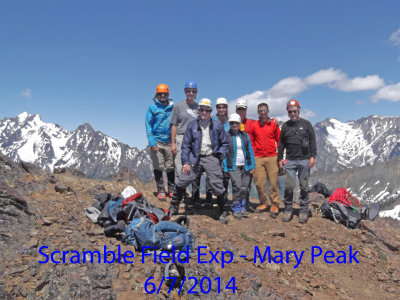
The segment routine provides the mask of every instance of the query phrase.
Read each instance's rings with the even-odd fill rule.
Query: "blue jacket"
[[[164,107],[156,98],[153,98],[154,104],[150,105],[147,111],[145,121],[146,131],[150,147],[156,146],[156,142],[171,143],[171,130],[170,120],[172,112],[173,106],[172,100],[169,100],[168,105]]]
[[[218,121],[219,122],[223,125],[224,129],[226,132],[227,133],[229,132],[230,128],[230,126],[228,120],[224,123],[221,123],[219,120],[217,115],[214,115],[214,120]]]
[[[193,165],[197,164],[199,159],[202,141],[202,131],[199,123],[199,119],[195,119],[189,123],[184,136],[182,144],[181,155],[182,165],[187,164]],[[228,143],[225,130],[220,122],[210,119],[209,129],[213,155],[217,156],[221,161],[224,157],[227,151]]]
[[[237,143],[235,136],[234,136],[230,130],[227,135],[228,140],[229,144],[228,151],[224,160],[223,161],[223,172],[234,171],[236,168]],[[245,172],[255,168],[255,158],[252,146],[251,141],[248,134],[239,130],[238,134],[241,140],[242,148],[245,159]],[[244,135],[247,140],[248,149],[246,149],[244,138]],[[228,158],[231,162],[231,166],[228,166]]]

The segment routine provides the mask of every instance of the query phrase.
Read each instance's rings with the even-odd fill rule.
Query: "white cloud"
[[[386,100],[395,102],[400,101],[400,81],[399,83],[392,85],[388,85],[378,90],[372,98],[372,101],[376,103],[380,100]]]
[[[310,75],[304,79],[304,82],[309,85],[318,85],[330,83],[347,79],[347,78],[346,74],[345,74],[339,70],[331,68],[323,70],[320,70]]]
[[[20,95],[27,98],[31,98],[32,94],[30,89],[28,88],[27,88],[21,92]]]
[[[400,46],[400,27],[398,30],[391,34],[391,35],[389,39],[394,45],[399,46]]]
[[[272,97],[292,97],[307,89],[307,86],[302,79],[296,76],[297,77],[290,77],[283,79],[274,85],[268,92],[271,96]]]
[[[382,79],[377,75],[368,75],[370,76],[362,77],[356,77],[352,79],[348,79],[342,80],[332,84],[332,87],[345,92],[357,91],[374,90],[378,89],[384,86],[384,80]]]
[[[248,112],[248,118],[258,118],[257,113],[257,105],[262,101],[267,102],[272,116],[283,120],[287,120],[286,104],[289,99],[296,98],[301,92],[318,85],[325,85],[329,88],[336,89],[345,92],[363,91],[372,90],[380,90],[374,96],[373,101],[376,102],[382,99],[393,101],[399,101],[397,97],[400,97],[400,86],[396,88],[389,86],[385,87],[384,80],[377,75],[370,75],[363,77],[356,77],[349,79],[345,73],[338,69],[328,68],[316,72],[308,76],[303,79],[297,76],[288,77],[281,80],[267,90],[259,90],[236,99],[229,104],[229,114],[235,111],[236,102],[240,99],[247,100]],[[303,117],[307,118],[311,118],[317,115],[313,111],[302,108],[301,112]],[[358,106],[366,102],[364,101],[357,101]]]

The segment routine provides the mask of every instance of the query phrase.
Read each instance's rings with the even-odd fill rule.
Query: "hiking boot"
[[[278,216],[279,212],[279,207],[276,205],[272,205],[270,209],[270,215],[272,218],[276,218]]]
[[[223,224],[227,224],[228,222],[228,213],[227,211],[223,211],[219,218],[219,221]]]
[[[242,217],[242,213],[240,212],[234,212],[233,215],[236,219],[241,219]]]
[[[267,210],[267,204],[263,203],[263,204],[258,205],[256,209],[256,212],[259,213],[263,212]]]
[[[213,207],[213,203],[211,202],[207,202],[205,203],[204,204],[204,208],[209,209]]]
[[[185,204],[185,212],[186,214],[190,214],[194,212],[194,209],[195,207],[193,202],[189,202]]]
[[[158,200],[162,201],[166,201],[166,199],[167,197],[165,192],[163,191],[159,191],[158,194]]]
[[[175,205],[171,203],[169,207],[169,212],[170,210],[171,215],[177,215],[179,210],[179,205]]]
[[[246,210],[242,210],[241,212],[241,216],[244,218],[247,218],[249,214]]]
[[[302,223],[303,224],[307,222],[308,220],[308,211],[307,213],[305,212],[300,212],[299,217],[299,223]]]
[[[292,218],[293,214],[292,210],[287,210],[284,212],[283,219],[282,221],[285,222],[289,222]]]

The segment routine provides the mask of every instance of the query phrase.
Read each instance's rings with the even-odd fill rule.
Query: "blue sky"
[[[195,80],[199,87],[198,99],[206,97],[214,101],[219,97],[227,97],[233,109],[236,99],[245,98],[248,102],[250,116],[256,117],[256,104],[266,99],[270,106],[270,115],[285,119],[285,102],[292,97],[299,100],[302,107],[302,116],[309,118],[313,124],[332,116],[342,121],[354,120],[371,114],[386,115],[400,115],[400,0],[374,1],[254,1],[173,1],[0,1],[0,118],[13,117],[24,111],[40,114],[43,121],[55,123],[68,130],[73,130],[83,123],[90,123],[94,128],[129,145],[143,149],[147,143],[144,124],[145,113],[152,100],[158,83],[167,83],[170,88],[170,97],[177,103],[184,99],[183,86],[186,81]]]

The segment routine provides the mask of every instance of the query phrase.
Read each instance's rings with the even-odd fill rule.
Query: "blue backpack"
[[[150,219],[143,217],[131,220],[133,221],[126,227],[125,241],[133,246],[137,249],[140,249],[145,246],[151,247],[155,250],[171,250],[172,246],[175,246],[175,251],[186,251],[189,245],[189,253],[193,253],[194,249],[194,237],[191,231],[185,227],[175,222],[167,221],[161,221],[155,225]]]

